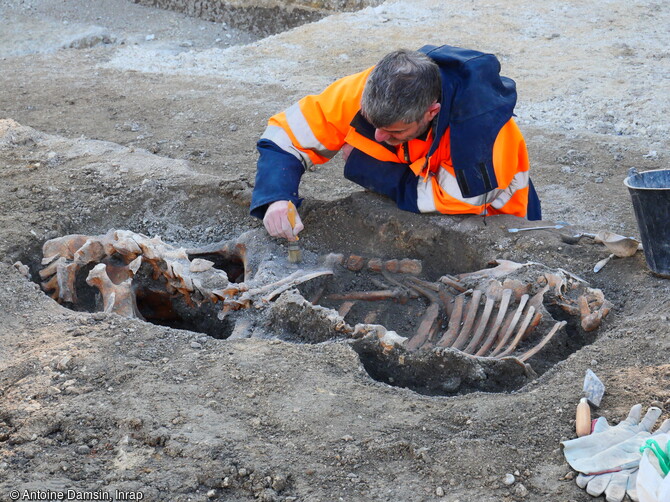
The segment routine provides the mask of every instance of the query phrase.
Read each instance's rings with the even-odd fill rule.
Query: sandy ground
[[[12,490],[133,494],[160,501],[246,500],[309,501],[591,501],[574,483],[559,442],[574,435],[574,413],[586,368],[594,369],[608,389],[598,414],[616,422],[637,402],[670,411],[668,351],[670,282],[651,274],[642,255],[613,260],[597,275],[591,270],[609,252],[588,238],[569,244],[561,236],[604,229],[639,237],[629,195],[622,182],[631,166],[641,170],[666,168],[669,136],[669,7],[662,2],[609,0],[595,4],[521,0],[480,2],[388,2],[378,7],[334,16],[259,41],[235,28],[121,1],[8,0],[0,5],[0,207],[3,286],[0,290],[0,500],[9,500]],[[505,75],[516,79],[519,95],[517,118],[528,142],[534,180],[547,222],[568,221],[567,229],[509,234],[507,228],[528,223],[507,217],[488,219],[410,215],[342,179],[340,161],[307,172],[303,182],[304,252],[308,262],[330,252],[422,260],[429,279],[483,268],[491,259],[530,260],[572,272],[603,291],[615,307],[589,343],[516,391],[429,396],[375,380],[347,340],[299,344],[259,320],[252,337],[230,340],[101,313],[75,312],[49,299],[35,283],[45,240],[73,233],[99,235],[115,228],[157,235],[176,245],[191,246],[232,239],[249,230],[262,232],[246,212],[255,171],[255,143],[269,116],[339,77],[370,66],[388,50],[431,43],[469,47],[498,54]],[[30,267],[30,280],[12,265],[19,260]],[[279,247],[274,259],[280,264],[285,250]]]

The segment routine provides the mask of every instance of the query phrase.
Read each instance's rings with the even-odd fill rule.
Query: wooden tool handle
[[[296,228],[295,227],[297,214],[297,210],[295,206],[292,201],[288,201],[288,206],[287,213],[288,219],[292,229]],[[297,236],[295,236],[295,240],[299,240]]]
[[[577,407],[576,414],[576,420],[575,424],[577,437],[580,437],[591,434],[591,413],[590,406],[586,398],[581,398],[580,402]]]

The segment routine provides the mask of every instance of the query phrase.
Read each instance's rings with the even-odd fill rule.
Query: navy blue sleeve
[[[280,200],[291,200],[298,208],[302,200],[298,195],[298,189],[301,177],[304,172],[303,164],[293,155],[283,150],[272,141],[265,139],[260,139],[257,144],[257,148],[260,154],[250,208],[251,215],[262,219],[270,203]]]
[[[538,195],[531,180],[529,179],[528,205],[527,208],[527,219],[533,221],[542,220],[541,207],[541,203]]]

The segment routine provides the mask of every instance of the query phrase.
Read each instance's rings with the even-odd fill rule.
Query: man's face
[[[439,111],[440,107],[439,103],[433,103],[421,120],[409,123],[399,121],[385,127],[375,129],[375,140],[379,142],[384,142],[392,146],[397,146],[405,142],[416,138],[422,135],[428,128],[431,122]]]

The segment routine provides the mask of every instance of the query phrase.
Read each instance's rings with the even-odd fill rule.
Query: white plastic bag
[[[670,502],[670,474],[664,475],[656,456],[650,449],[645,449],[642,455],[639,467],[639,472],[637,478],[637,494],[640,502]],[[670,434],[661,434],[654,438],[662,448],[666,448],[670,439]]]

